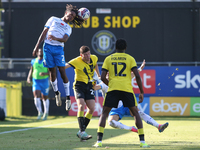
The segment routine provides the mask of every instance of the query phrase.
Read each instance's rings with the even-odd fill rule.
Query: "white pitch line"
[[[24,131],[36,129],[43,128],[47,127],[56,126],[67,124],[77,123],[77,121],[73,121],[75,122],[68,122],[64,123],[56,124],[47,125],[38,127],[29,128],[14,130],[1,132],[0,133],[1,134],[11,133],[15,132]]]

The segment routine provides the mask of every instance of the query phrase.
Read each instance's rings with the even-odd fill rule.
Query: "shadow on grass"
[[[31,123],[36,122],[40,122],[43,120],[41,119],[42,120],[37,120],[37,116],[22,116],[18,117],[6,117],[4,121],[0,121],[1,124],[5,124],[10,125],[17,124],[15,125],[20,124]],[[49,116],[49,120],[52,120],[62,118],[66,118],[66,116]]]
[[[179,117],[181,116],[150,116],[155,120],[165,120],[166,121],[175,120],[178,121],[176,120],[185,121],[187,120],[188,121],[199,121],[200,120],[200,116],[198,117],[197,115],[197,117],[183,116]],[[124,117],[123,120],[131,120],[134,118],[132,117]]]
[[[96,149],[91,146],[96,142],[97,138],[97,128],[93,129],[89,128],[85,130],[89,134],[93,136],[93,138],[85,142],[80,142],[80,138],[77,138],[76,133],[78,132],[78,128],[74,128],[70,127],[70,124],[66,124],[64,128],[58,128],[60,126],[39,128],[30,130],[23,131],[19,130],[22,128],[15,127],[15,132],[10,133],[0,134],[1,148],[6,150],[17,149],[15,150],[22,149],[32,149],[37,150],[46,149],[50,150],[55,149],[59,150],[63,149],[68,150],[83,149],[89,150],[90,149]],[[139,144],[139,139],[137,133],[134,133],[127,137],[128,136],[124,135],[131,132],[124,130],[119,130],[106,128],[104,133],[103,140],[103,150],[105,147],[109,147],[109,149],[127,149],[125,150],[134,149],[140,149]],[[192,150],[200,150],[200,145],[194,142],[184,141],[163,141],[164,144],[156,144],[156,140],[155,143],[151,145],[151,149],[158,150],[162,149]],[[114,138],[108,143],[104,142],[104,140],[108,140]],[[27,123],[29,121],[27,117]],[[55,118],[53,117],[52,121]]]
[[[3,149],[11,150],[12,149],[32,149],[37,150],[46,149],[50,150],[54,149],[59,150],[63,149],[67,150],[84,149],[88,150],[91,149],[97,149],[91,146],[96,142],[97,138],[97,129],[87,129],[86,132],[94,137],[86,142],[80,142],[80,139],[76,135],[78,129],[72,128],[68,128],[66,124],[66,128],[42,128],[33,130],[23,131],[11,133],[0,135],[1,147]],[[103,149],[106,147],[110,149],[122,149],[126,150],[131,149],[140,149],[138,135],[135,133],[127,138],[125,134],[130,131],[121,130],[109,129],[105,129],[103,140]],[[185,142],[181,141],[163,141],[167,144],[161,144],[157,145],[156,143],[151,145],[151,149],[159,150],[162,149],[169,149],[188,150],[192,149],[193,150],[200,149],[200,146],[195,143],[190,142],[186,141]],[[106,140],[114,137],[116,137],[108,143],[104,142]]]
[[[20,132],[21,128],[15,128],[15,132],[10,133],[0,134],[1,148],[12,149],[42,149],[80,149],[78,148],[84,149],[88,149],[92,148],[92,145],[96,142],[97,138],[97,129],[87,129],[86,131],[87,133],[92,135],[94,137],[93,138],[85,142],[81,142],[79,138],[77,138],[76,134],[79,130],[74,128],[69,128],[67,127],[68,125],[66,124],[66,128],[43,128],[31,130],[21,131]],[[119,132],[112,132],[115,130],[111,129],[106,129],[104,136],[104,140],[115,137],[121,135],[125,134],[129,131],[122,130],[119,130]],[[113,143],[114,146],[115,145],[117,143]]]

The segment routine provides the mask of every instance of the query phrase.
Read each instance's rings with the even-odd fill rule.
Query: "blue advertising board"
[[[146,66],[143,71],[140,72],[141,78],[142,78],[145,97],[154,96],[165,96],[170,97],[168,96],[183,97],[199,97],[200,95],[200,67],[198,66],[174,66],[170,67],[166,66],[157,66],[149,67],[151,66]],[[75,96],[72,89],[74,80],[74,71],[72,67],[65,70],[68,78],[70,82],[70,90],[71,96]],[[64,88],[63,85],[61,77],[59,72],[57,72],[58,83],[58,87],[61,92],[63,97],[65,96]],[[136,81],[132,81],[133,89],[136,95],[137,97],[139,93],[139,90],[135,82]],[[100,92],[98,96],[101,96]],[[101,70],[101,67],[98,68]]]
[[[156,74],[155,78],[156,92],[153,94],[145,94],[145,96],[170,96],[191,97],[200,96],[200,67],[198,66],[177,66],[169,67],[166,66],[162,67],[145,67],[145,69],[143,70],[145,73],[145,70],[155,70]]]

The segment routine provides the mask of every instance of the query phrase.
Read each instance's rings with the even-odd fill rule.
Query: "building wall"
[[[114,6],[112,2],[67,2],[79,7],[86,7],[91,11],[91,16],[83,28],[74,28],[71,36],[65,45],[65,52],[66,62],[79,55],[79,48],[83,45],[87,45],[91,48],[91,52],[97,55],[100,62],[103,62],[106,56],[113,52],[115,39],[122,38],[126,39],[128,44],[127,53],[133,56],[136,60],[141,62],[144,58],[149,62],[164,62],[169,61],[182,62],[200,61],[199,28],[199,14],[200,2],[184,2],[115,2]],[[17,2],[11,3],[9,8],[9,3],[3,2],[3,6],[5,10],[4,17],[5,22],[4,37],[4,48],[2,51],[2,57],[19,58],[32,58],[32,51],[41,33],[48,18],[52,16],[62,17],[65,10],[66,2],[45,2],[47,3],[40,2],[36,3],[30,2],[29,3]]]

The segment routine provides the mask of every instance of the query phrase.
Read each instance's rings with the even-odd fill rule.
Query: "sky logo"
[[[176,75],[174,79],[176,83],[175,86],[176,89],[182,89],[184,88],[189,89],[191,88],[198,89],[199,94],[200,92],[200,75],[198,74],[197,74],[193,76],[191,75],[191,71],[189,70],[185,72],[187,73],[186,74],[182,74]]]

